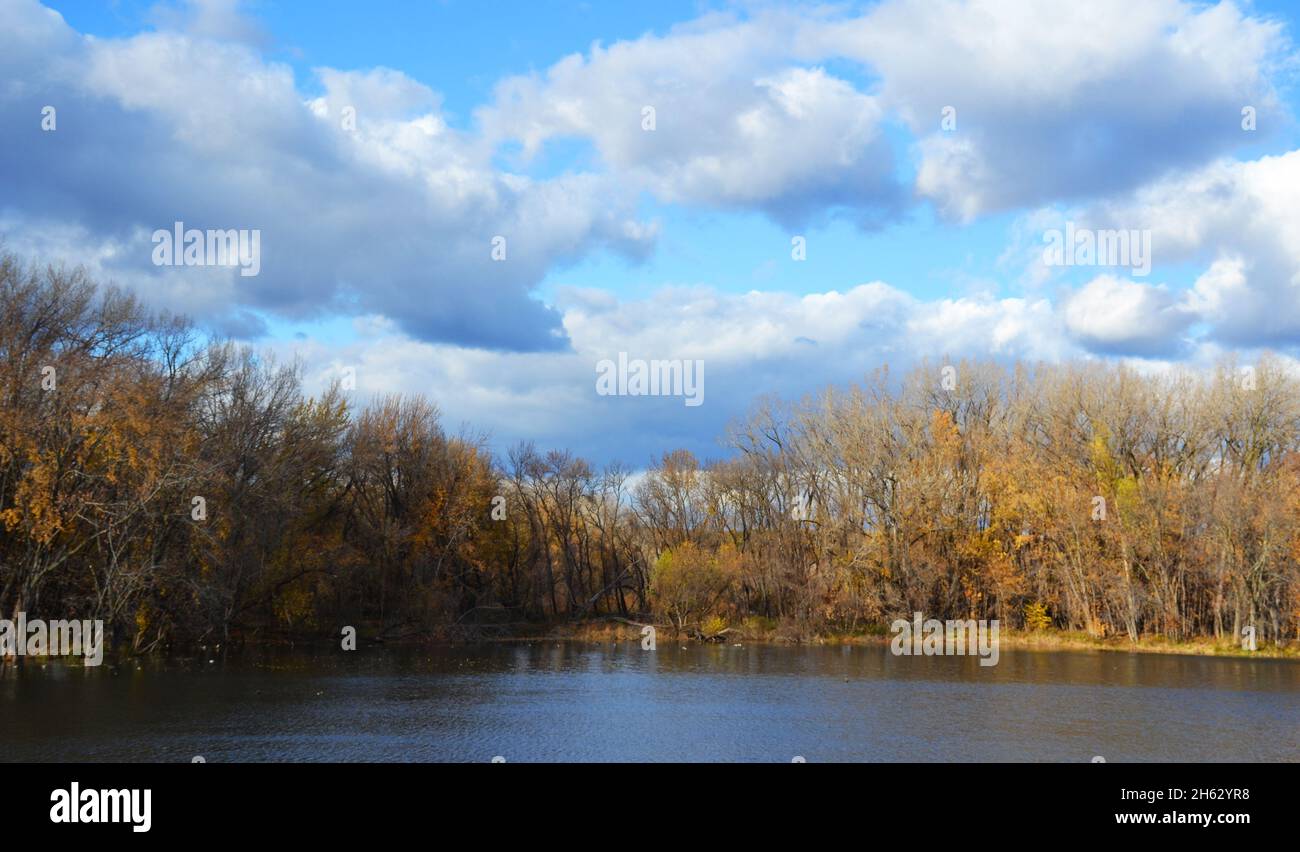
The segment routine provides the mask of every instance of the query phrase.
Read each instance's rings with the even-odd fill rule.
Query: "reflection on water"
[[[884,647],[681,646],[665,641],[652,653],[638,645],[536,642],[410,650],[279,652],[95,669],[31,666],[0,679],[0,761],[37,761],[224,761],[487,761],[498,754],[508,761],[789,761],[798,754],[808,761],[1088,761],[1099,754],[1109,761],[1300,761],[1300,662],[1092,652],[1003,651],[998,666],[981,668],[976,657],[894,657]]]

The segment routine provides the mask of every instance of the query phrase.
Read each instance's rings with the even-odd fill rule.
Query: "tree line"
[[[130,295],[63,268],[33,266],[5,253],[0,265],[0,613],[103,619],[113,640],[137,652],[186,643],[276,634],[337,633],[341,625],[367,625],[376,635],[481,635],[513,624],[611,616],[649,620],[708,637],[750,621],[798,636],[868,630],[918,611],[935,618],[999,618],[1007,627],[1072,629],[1098,636],[1236,637],[1252,626],[1261,642],[1300,638],[1300,386],[1281,361],[1266,357],[1254,366],[1147,373],[1101,360],[1052,365],[925,364],[898,378],[882,368],[855,385],[792,401],[764,398],[725,435],[726,457],[707,463],[680,449],[637,471],[523,443],[495,457],[483,435],[447,433],[435,405],[420,397],[388,396],[357,406],[337,384],[312,397],[304,392],[298,366],[277,364],[248,347],[207,339],[184,319],[149,312]]]

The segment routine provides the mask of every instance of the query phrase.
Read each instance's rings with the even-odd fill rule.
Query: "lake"
[[[663,640],[654,652],[635,644],[533,642],[409,649],[266,651],[88,669],[36,664],[0,678],[0,761],[401,761],[768,761],[1093,761],[1300,761],[1300,662],[1118,653],[1003,650],[997,666],[981,667],[975,657],[894,657],[886,646],[824,647],[689,645]]]

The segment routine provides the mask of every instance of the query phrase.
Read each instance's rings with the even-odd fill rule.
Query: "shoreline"
[[[784,633],[774,625],[771,629],[731,628],[721,637],[703,638],[676,631],[670,626],[613,618],[531,625],[496,625],[509,630],[488,632],[476,627],[452,633],[437,629],[388,638],[362,632],[358,643],[369,648],[408,648],[529,642],[564,642],[589,643],[642,642],[644,627],[654,626],[658,642],[683,645],[751,645],[799,647],[887,646],[894,638],[881,627],[854,633],[828,633],[800,636]],[[1101,651],[1117,653],[1212,657],[1228,659],[1268,659],[1300,662],[1300,641],[1283,645],[1262,645],[1252,652],[1230,642],[1206,637],[1176,642],[1159,637],[1143,637],[1135,644],[1124,637],[1096,638],[1080,632],[1000,630],[1000,649],[1050,652]],[[114,669],[129,660],[161,659],[178,660],[232,651],[264,650],[297,646],[336,645],[336,637],[321,634],[269,635],[255,635],[212,646],[204,645],[152,651],[145,654],[105,653],[104,666]],[[24,656],[24,662],[43,664],[76,657]],[[0,657],[0,673],[15,668],[17,657]]]
[[[1272,659],[1300,661],[1300,641],[1285,646],[1261,645],[1254,651],[1245,650],[1229,641],[1206,637],[1175,642],[1159,637],[1142,637],[1135,644],[1124,637],[1105,639],[1091,637],[1083,633],[1052,630],[1036,632],[1001,630],[998,642],[1003,649],[1043,651],[1105,651],[1109,652],[1248,659]],[[776,631],[733,630],[721,640],[712,641],[674,634],[671,626],[655,625],[660,641],[676,641],[682,644],[751,644],[781,646],[822,646],[826,647],[888,645],[892,637],[885,632],[831,633],[802,637],[783,635]],[[484,641],[586,641],[590,642],[641,641],[640,627],[620,622],[588,622],[552,625],[541,632]]]

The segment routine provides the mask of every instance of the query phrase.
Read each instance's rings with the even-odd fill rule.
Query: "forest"
[[[277,364],[250,347],[208,338],[186,319],[152,313],[124,291],[93,282],[83,271],[37,266],[7,252],[0,265],[0,614],[103,620],[114,644],[136,654],[199,642],[337,634],[343,625],[364,625],[373,636],[482,637],[521,626],[615,617],[648,621],[701,637],[761,622],[800,638],[868,630],[918,610],[936,618],[996,618],[1012,629],[1081,631],[1096,637],[1234,637],[1253,626],[1261,643],[1300,639],[1300,386],[1283,360],[1267,355],[1249,366],[1225,361],[1212,370],[1139,371],[1111,360],[1032,365],[977,362],[923,364],[900,376],[866,364],[861,382],[796,400],[764,398],[728,430],[718,461],[675,450],[648,464],[595,466],[569,451],[521,444],[495,456],[485,435],[448,433],[430,399],[392,396],[356,402],[337,385],[311,397],[296,365]]]

